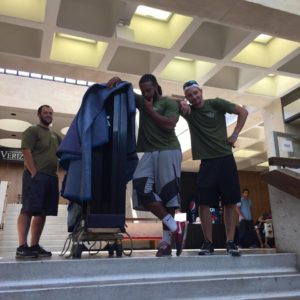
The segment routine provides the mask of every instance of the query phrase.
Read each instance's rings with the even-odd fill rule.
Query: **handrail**
[[[0,181],[0,229],[3,229],[4,225],[4,220],[7,203],[7,194],[8,182],[6,181]]]
[[[280,190],[281,190],[295,197],[300,199],[300,188],[299,190],[300,182],[300,174],[297,173],[289,169],[275,169],[277,170],[270,171],[265,172],[261,174],[263,180],[267,182],[269,184]]]
[[[271,157],[267,160],[269,161],[269,165],[276,166],[286,167],[293,168],[300,168],[300,159],[296,158],[292,158],[276,157]]]

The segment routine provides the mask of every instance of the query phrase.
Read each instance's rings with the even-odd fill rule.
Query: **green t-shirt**
[[[137,152],[150,152],[154,151],[165,150],[180,149],[180,144],[175,133],[175,128],[171,131],[165,131],[155,124],[155,123],[148,114],[144,111],[144,99],[141,95],[136,95],[136,105],[140,112],[139,123],[139,128],[137,144]],[[174,117],[179,118],[179,109],[178,105],[175,101],[170,99],[166,97],[163,97],[153,103],[154,110],[163,116],[170,117]]]
[[[232,154],[232,149],[227,139],[227,128],[226,124],[225,113],[234,113],[235,108],[235,104],[220,98],[205,100],[202,108],[195,108],[191,105],[191,114],[183,117],[187,120],[189,126],[191,138],[192,154],[194,160],[199,159],[208,159],[222,157]]]
[[[49,175],[55,175],[57,171],[58,163],[58,159],[56,155],[56,152],[61,140],[60,136],[54,132],[47,128],[45,128],[39,125],[31,126],[23,132],[21,145],[22,149],[30,149],[33,157],[34,162],[38,172],[45,173]]]

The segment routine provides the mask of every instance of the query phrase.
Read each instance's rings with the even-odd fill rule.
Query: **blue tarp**
[[[67,172],[64,181],[62,191],[62,196],[69,200],[79,202],[88,201],[92,199],[92,149],[106,144],[109,140],[109,124],[105,107],[105,102],[113,101],[115,93],[126,93],[127,103],[128,124],[127,133],[127,154],[126,177],[127,181],[131,180],[134,171],[138,160],[136,152],[135,125],[135,115],[136,109],[134,93],[131,84],[127,82],[122,82],[115,87],[109,88],[104,84],[95,84],[88,89],[83,97],[82,103],[79,110],[71,124],[69,129],[58,150],[57,154],[60,159],[60,164]]]

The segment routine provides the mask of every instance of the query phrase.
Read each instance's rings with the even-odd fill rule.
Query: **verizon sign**
[[[23,162],[23,154],[21,150],[19,149],[4,148],[0,148],[0,160],[14,161]]]

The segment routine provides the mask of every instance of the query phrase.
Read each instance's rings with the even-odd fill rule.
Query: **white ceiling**
[[[280,97],[300,86],[300,16],[300,1],[291,1],[197,0],[83,0],[29,0],[25,2],[18,0],[0,0],[0,68],[13,69],[67,78],[80,79],[95,82],[105,82],[111,77],[117,75],[137,86],[138,78],[144,73],[152,73],[157,76],[166,95],[182,95],[181,84],[188,79],[196,79],[203,86],[205,98],[221,97],[247,107],[250,114],[235,151],[239,169],[250,170],[263,170],[257,165],[267,160],[263,123],[261,109]],[[136,16],[134,11],[141,4],[170,11],[173,15],[168,22],[163,22]],[[61,112],[56,112],[54,127],[58,131],[68,125],[72,117]],[[17,110],[19,119],[32,123],[36,122],[36,112],[28,110],[24,107]],[[192,162],[190,150],[184,152],[183,170],[196,170],[200,162]],[[270,35],[274,38],[266,45],[253,42],[256,37],[262,33]],[[0,138],[21,138],[19,133],[0,130]],[[11,117],[12,109],[1,107],[0,119]],[[92,40],[85,42],[64,37],[60,33]],[[247,157],[239,158],[241,148],[257,154],[246,153]],[[185,130],[184,124],[178,127],[177,131],[181,132]],[[229,132],[233,129],[234,124],[228,127]],[[190,60],[177,59],[178,57]]]

